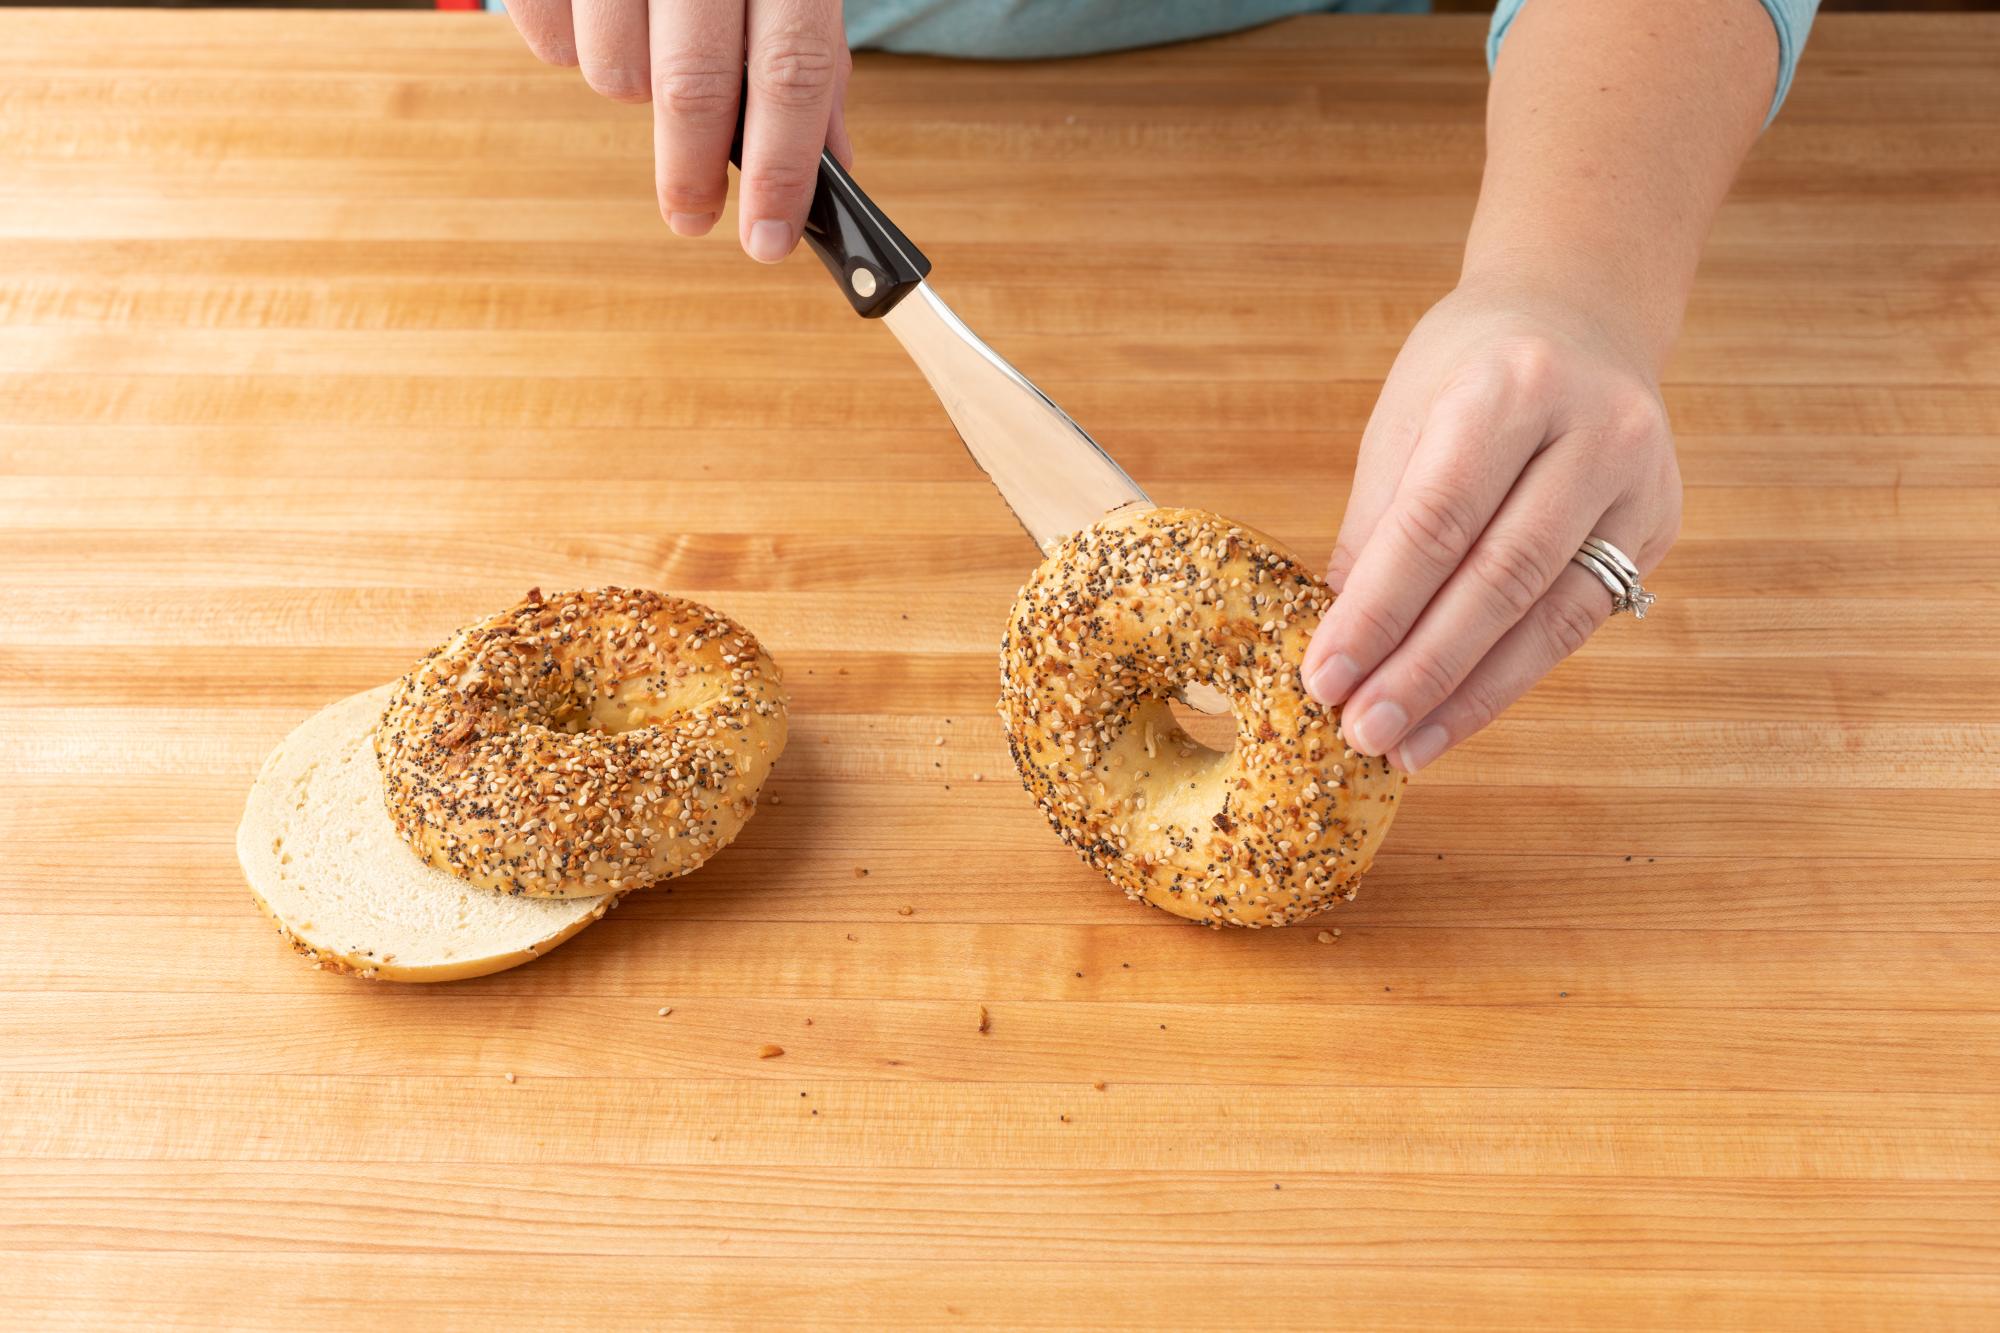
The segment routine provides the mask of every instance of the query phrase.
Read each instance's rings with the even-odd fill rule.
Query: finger
[[[816,183],[819,156],[827,144],[844,35],[840,28],[838,8],[816,0],[751,0],[748,27],[749,104],[746,115],[739,204],[739,237],[747,253],[764,263],[778,262],[795,248]]]
[[[686,237],[706,234],[717,221],[727,199],[727,168],[743,81],[743,16],[740,0],[650,0],[649,38],[654,114],[655,175],[661,213],[673,231]]]
[[[1324,704],[1338,704],[1398,646],[1435,593],[1455,571],[1544,439],[1549,407],[1544,397],[1524,392],[1519,383],[1494,372],[1461,379],[1441,392],[1430,408],[1415,449],[1394,496],[1357,559],[1344,588],[1314,634],[1318,663],[1305,682],[1309,693]]]
[[[1392,499],[1418,441],[1423,419],[1423,403],[1404,387],[1393,369],[1365,427],[1360,441],[1349,498],[1327,567],[1327,582],[1336,594],[1342,591],[1357,558]],[[1308,672],[1318,662],[1309,649],[1307,660]]]
[[[1571,563],[1555,580],[1547,594],[1488,653],[1442,705],[1429,714],[1391,753],[1392,763],[1407,772],[1415,772],[1492,722],[1563,660],[1581,648],[1612,613],[1612,595],[1594,575]],[[1599,523],[1595,533],[1630,553],[1643,571],[1649,571],[1671,533],[1649,546],[1636,535],[1645,529],[1623,509],[1616,509]]]
[[[1422,350],[1429,344],[1413,332],[1396,357],[1362,435],[1350,496],[1328,565],[1327,582],[1336,594],[1342,591],[1355,562],[1392,499],[1417,443],[1432,394],[1419,386],[1434,385],[1439,368],[1430,364],[1436,357]]]
[[[854,166],[854,151],[846,126],[844,105],[852,69],[852,57],[843,44],[826,144],[841,165],[851,171]]]
[[[1408,735],[1412,723],[1441,706],[1485,655],[1546,595],[1575,552],[1604,518],[1616,495],[1612,471],[1597,465],[1580,449],[1565,449],[1560,442],[1534,457],[1479,538],[1398,647],[1349,695],[1343,710],[1342,734],[1350,747],[1371,756],[1387,753]]]
[[[645,102],[649,95],[650,65],[646,0],[572,0],[572,19],[575,35],[577,60],[590,87],[603,96],[622,102]]]
[[[507,6],[507,13],[533,54],[546,63],[566,67],[574,66],[579,62],[568,0],[513,0]]]

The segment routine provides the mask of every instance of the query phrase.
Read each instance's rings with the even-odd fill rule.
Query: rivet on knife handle
[[[855,311],[865,318],[878,318],[888,313],[930,273],[931,263],[871,201],[828,150],[823,150],[818,170],[817,187],[805,218],[803,238],[837,281]],[[749,85],[746,78],[729,159],[740,168]]]

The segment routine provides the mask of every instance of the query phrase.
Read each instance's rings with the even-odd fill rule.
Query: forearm
[[[1770,107],[1778,66],[1777,40],[1767,13],[1755,0],[1528,0],[1507,34],[1488,97],[1486,173],[1465,253],[1464,279],[1545,291],[1589,308],[1613,336],[1656,371],[1675,338],[1706,232]]]

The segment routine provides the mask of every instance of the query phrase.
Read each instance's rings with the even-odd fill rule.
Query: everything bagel
[[[542,597],[536,590],[520,605],[457,632],[396,683],[375,740],[388,811],[400,836],[427,864],[470,883],[505,893],[554,898],[590,897],[640,888],[693,870],[733,839],[755,808],[758,791],[787,742],[786,697],[779,671],[749,630],[699,604],[646,591],[610,588]]]
[[[1306,696],[1298,675],[1307,640],[1333,595],[1270,538],[1211,514],[1181,508],[1121,512],[1063,540],[1019,594],[1002,645],[1001,713],[1017,768],[1059,836],[1130,896],[1210,925],[1281,926],[1305,919],[1352,895],[1390,823],[1405,779],[1383,760],[1358,755],[1338,738],[1338,712]],[[1236,723],[1236,744],[1228,754],[1203,747],[1176,724],[1165,700],[1190,683],[1209,686],[1230,700]]]

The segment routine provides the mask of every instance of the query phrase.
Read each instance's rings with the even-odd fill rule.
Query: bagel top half
[[[778,668],[747,628],[698,603],[653,592],[613,587],[543,596],[536,590],[521,604],[460,630],[395,683],[376,741],[387,807],[403,840],[431,866],[487,890],[538,897],[589,897],[638,889],[693,870],[733,839],[755,809],[759,789],[785,746],[787,698]]]
[[[1280,926],[1308,918],[1353,893],[1391,822],[1405,779],[1383,759],[1361,756],[1340,740],[1338,711],[1308,697],[1298,674],[1308,640],[1333,597],[1324,583],[1267,536],[1204,511],[1125,509],[1061,541],[1018,596],[1002,643],[1000,708],[1017,768],[1055,830],[1084,859],[1131,895],[1182,917],[1213,925]],[[1176,723],[1166,701],[1188,685],[1207,685],[1230,701],[1236,742],[1228,753],[1203,747]]]

